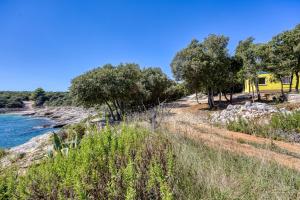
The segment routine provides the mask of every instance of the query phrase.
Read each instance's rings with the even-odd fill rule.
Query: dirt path
[[[205,144],[214,148],[220,148],[228,151],[253,157],[268,161],[274,161],[280,164],[300,171],[300,143],[291,143],[280,141],[275,141],[270,139],[242,133],[230,131],[212,126],[207,123],[207,119],[209,111],[206,110],[207,106],[205,103],[197,104],[197,102],[185,99],[178,102],[171,110],[171,115],[165,121],[165,126],[169,131],[179,133],[189,138],[203,142]]]

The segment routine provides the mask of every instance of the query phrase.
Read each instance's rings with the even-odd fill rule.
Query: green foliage
[[[17,92],[3,91],[1,92],[0,93],[0,108],[22,108],[24,105],[23,101],[28,100],[30,95],[30,93],[28,92]]]
[[[186,88],[186,84],[182,83],[173,83],[165,92],[168,99],[168,101],[174,101],[188,95],[189,94],[191,93],[189,92],[187,86]]]
[[[51,106],[69,106],[73,104],[71,97],[70,97],[68,92],[47,92],[43,91],[40,87],[40,89],[38,89],[34,92],[30,92],[24,91],[25,92],[4,91],[0,91],[0,108],[20,108],[24,107],[24,105],[23,101],[29,101],[30,99],[35,101],[35,104],[40,106],[44,105]]]
[[[272,116],[270,124],[273,129],[282,130],[287,132],[291,132],[294,131],[300,133],[300,111],[295,111],[289,114],[281,113],[275,114]]]
[[[249,134],[258,135],[265,137],[270,137],[274,139],[285,139],[283,135],[282,136],[278,135],[278,132],[285,132],[286,134],[287,135],[291,133],[296,133],[294,132],[300,133],[300,111],[295,111],[289,114],[281,113],[277,113],[273,115],[272,116],[269,124],[262,124],[258,122],[260,121],[254,120],[247,120],[240,118],[236,121],[232,121],[227,124],[227,129],[234,131],[241,132]]]
[[[46,93],[42,88],[38,88],[34,91],[33,92],[31,96],[31,99],[35,102],[35,106],[42,106],[46,100],[45,96],[46,94]]]
[[[0,159],[6,155],[6,151],[5,150],[0,148]]]
[[[53,133],[53,146],[55,151],[61,151],[61,150],[63,147],[62,141],[61,140],[57,134],[58,133]]]
[[[160,68],[147,68],[142,71],[142,80],[141,82],[144,88],[145,97],[144,104],[147,105],[153,105],[158,104],[160,100],[163,100],[167,98],[166,94],[166,90],[170,87],[172,83],[168,78],[161,70]]]
[[[70,148],[68,154],[59,154],[46,160],[40,164],[31,166],[24,175],[20,175],[13,169],[7,169],[0,172],[0,199],[138,199],[248,199],[299,199],[300,177],[299,172],[284,168],[276,164],[230,153],[226,151],[216,150],[176,134],[151,133],[144,129],[129,125],[123,125],[118,127],[107,127],[100,132],[92,128],[88,130],[89,134],[82,139],[78,148]],[[82,128],[74,128],[79,130]]]
[[[9,175],[4,172],[0,177],[0,195],[6,195],[7,199],[103,199],[150,199],[150,197],[162,199],[173,199],[172,191],[175,183],[170,181],[170,177],[174,177],[169,163],[174,163],[169,159],[173,159],[172,152],[170,143],[164,138],[158,135],[153,135],[144,129],[127,126],[116,128],[108,127],[102,131],[90,130],[90,134],[82,139],[79,148],[70,149],[67,155],[58,154],[42,163],[31,167],[24,176]],[[10,189],[7,183],[8,178],[12,180],[14,189]],[[154,185],[150,183],[152,179],[156,181]]]
[[[103,66],[89,71],[84,74],[77,77],[72,80],[72,84],[70,90],[71,95],[75,102],[81,105],[88,107],[99,106],[105,104],[108,108],[113,119],[120,119],[126,113],[151,107],[163,101],[168,100],[168,96],[167,90],[171,85],[175,83],[168,79],[166,75],[158,68],[148,68],[141,70],[138,64],[127,63],[129,64],[121,64],[117,66],[113,66],[109,64]]]
[[[46,92],[45,100],[44,105],[49,106],[69,106],[73,105],[73,103],[69,93],[67,92]]]
[[[190,88],[194,91],[202,91],[208,93],[208,101],[210,108],[214,107],[214,103],[213,96],[215,91],[225,90],[225,88],[232,87],[236,84],[236,80],[235,76],[236,72],[234,69],[235,65],[231,62],[231,58],[228,53],[227,45],[229,40],[229,38],[222,35],[218,36],[212,34],[205,38],[203,42],[201,42],[194,40],[185,48],[177,53],[171,63],[172,71],[177,80],[184,80]]]
[[[228,129],[232,131],[241,132],[253,135],[256,135],[264,137],[273,137],[275,140],[275,136],[270,126],[265,124],[261,124],[255,120],[252,120],[250,121],[240,118],[236,121],[232,121],[227,124],[227,129]]]

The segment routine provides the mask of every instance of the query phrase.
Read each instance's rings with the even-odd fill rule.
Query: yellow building
[[[275,79],[272,74],[271,74],[267,72],[260,72],[258,76],[259,78],[258,83],[259,81],[259,90],[262,92],[280,92],[281,90],[281,85],[280,81],[276,80]],[[244,84],[244,91],[247,93],[251,93],[253,90],[256,91],[255,86],[255,85],[248,80],[246,80]],[[290,86],[290,77],[284,77],[282,80],[283,83],[283,87],[284,91],[288,91]],[[296,76],[293,76],[292,87],[294,90],[296,83]]]

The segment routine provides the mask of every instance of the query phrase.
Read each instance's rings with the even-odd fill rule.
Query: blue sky
[[[80,0],[0,0],[0,90],[32,90],[38,87],[53,91],[64,91],[68,89],[72,78],[88,70],[106,63],[117,64],[121,62],[134,62],[143,66],[155,66],[160,67],[171,77],[170,63],[176,52],[187,45],[192,38],[202,39],[211,33],[222,34],[230,37],[229,50],[233,53],[238,41],[250,36],[255,37],[257,42],[266,42],[274,35],[284,30],[290,29],[300,22],[300,0],[254,0],[250,1],[192,0],[130,0],[126,1],[108,0],[104,1]]]

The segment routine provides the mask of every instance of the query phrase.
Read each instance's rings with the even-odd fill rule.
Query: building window
[[[291,78],[287,76],[285,77],[284,77],[280,80],[282,80],[282,84],[290,84],[291,80]]]
[[[263,78],[259,78],[258,80],[258,84],[261,85],[266,85],[266,78],[264,76]]]

